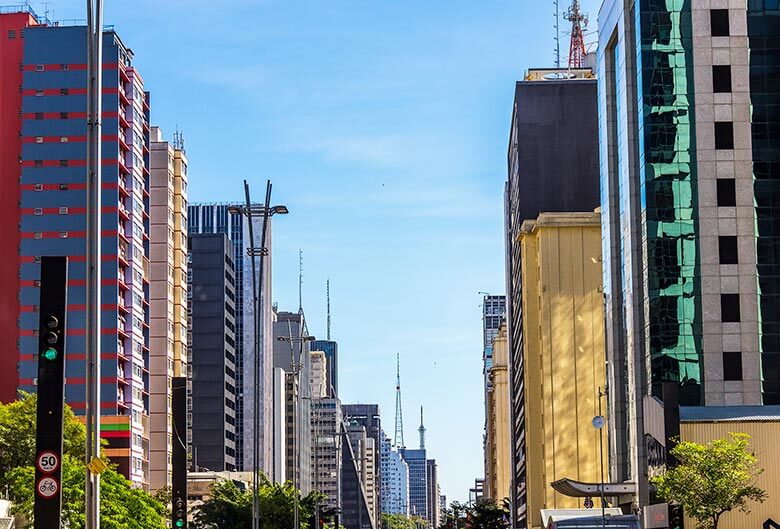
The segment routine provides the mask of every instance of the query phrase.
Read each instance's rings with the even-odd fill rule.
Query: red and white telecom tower
[[[586,51],[584,41],[584,34],[583,29],[587,27],[588,21],[587,16],[581,13],[579,0],[573,0],[572,4],[564,15],[564,18],[572,23],[570,46],[568,65],[569,68],[582,68],[583,62]]]

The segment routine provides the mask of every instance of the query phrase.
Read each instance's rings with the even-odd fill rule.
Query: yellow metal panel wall
[[[543,214],[535,222],[524,224],[521,236],[523,267],[523,318],[526,406],[526,451],[529,527],[541,527],[540,509],[583,507],[580,499],[563,496],[552,489],[549,483],[565,477],[587,482],[598,482],[601,478],[599,435],[606,435],[594,429],[591,420],[598,412],[598,391],[605,379],[603,321],[600,256],[601,250],[600,228],[597,215],[577,213]]]
[[[751,421],[743,422],[685,422],[681,424],[680,436],[682,440],[698,442],[703,444],[717,439],[726,437],[731,433],[746,433],[751,436],[750,445],[764,471],[756,484],[767,492],[769,498],[762,504],[750,503],[751,513],[733,512],[723,515],[718,529],[761,529],[765,521],[770,518],[780,523],[780,421],[763,422]],[[694,527],[692,520],[686,520],[686,527]]]

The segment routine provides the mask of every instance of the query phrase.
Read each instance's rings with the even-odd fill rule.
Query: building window
[[[735,184],[735,179],[717,179],[717,205],[720,207],[736,207]]]
[[[60,119],[68,119],[68,112],[61,112],[60,115]]]
[[[733,122],[714,122],[715,144],[715,149],[734,149]]]
[[[7,33],[7,35],[9,40],[13,40],[16,39],[16,31],[14,30],[9,29]]]
[[[738,251],[737,236],[719,236],[719,260],[720,264],[738,264]]]
[[[35,114],[35,119],[38,120],[42,120],[43,118],[43,113],[37,112]]]
[[[68,213],[68,207],[60,207],[59,210],[59,214],[62,215],[67,215]]]
[[[34,208],[34,215],[38,216],[43,215],[43,209],[41,208]]]
[[[41,72],[44,71],[44,65],[42,64],[36,64],[36,70],[37,72]]]
[[[37,191],[42,191],[43,189],[43,184],[37,183],[39,184],[34,184],[34,190]]]
[[[68,95],[69,93],[69,89],[67,88],[63,88],[60,90],[60,94],[63,95]]]
[[[713,9],[710,11],[711,31],[711,37],[717,37],[728,36],[730,35],[729,28],[729,9]]]
[[[721,294],[721,322],[740,322],[740,307],[739,294]]]
[[[35,160],[34,163],[34,167],[39,168],[43,167],[43,161],[41,160]]]
[[[44,91],[39,89],[35,91],[35,96],[40,97],[44,95]]]
[[[61,70],[65,70],[65,71],[69,70],[69,64],[60,64]]]
[[[34,232],[34,236],[33,234],[34,239],[43,239],[42,232]]]
[[[44,139],[42,136],[36,136],[35,141],[35,143],[43,143]]]
[[[723,352],[723,373],[725,381],[742,381],[742,357],[741,352],[735,351],[730,351],[728,352]]]
[[[713,92],[716,93],[730,93],[732,90],[731,73],[731,69],[730,65],[713,65],[712,70]]]
[[[59,233],[59,238],[66,239],[64,238],[68,238],[68,232],[64,231],[60,232]]]
[[[59,190],[68,190],[68,184],[62,183],[63,184],[59,184]]]
[[[60,167],[67,167],[68,165],[68,160],[60,160],[59,163]]]
[[[60,143],[65,143],[69,142],[69,138],[66,136],[61,136],[60,139]]]

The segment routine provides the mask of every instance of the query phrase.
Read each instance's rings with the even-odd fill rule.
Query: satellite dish
[[[597,429],[601,429],[605,426],[605,421],[604,417],[599,415],[600,416],[595,416],[592,420],[592,422],[593,426]]]

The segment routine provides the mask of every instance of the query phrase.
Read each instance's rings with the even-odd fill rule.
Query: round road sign
[[[57,493],[59,489],[59,485],[58,481],[54,478],[49,476],[45,476],[40,479],[37,484],[36,487],[37,494],[44,499],[48,499],[54,497]]]
[[[45,474],[49,474],[55,472],[59,467],[59,457],[55,452],[51,451],[44,451],[39,454],[36,461],[36,465],[41,472]]]

